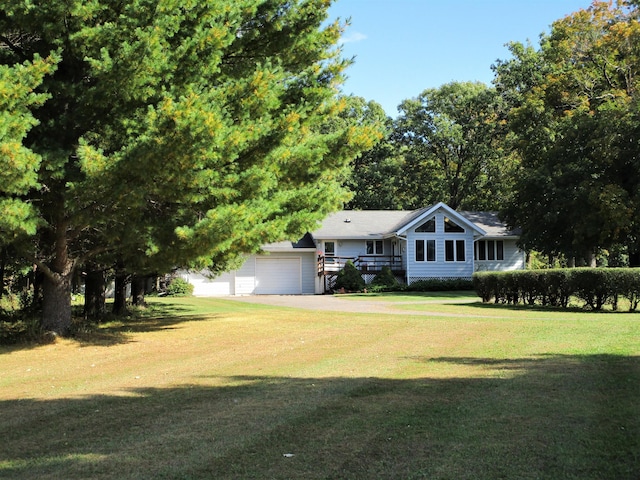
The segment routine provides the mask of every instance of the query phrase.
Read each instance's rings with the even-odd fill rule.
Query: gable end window
[[[436,229],[435,218],[431,218],[418,227],[414,230],[418,233],[435,233]]]
[[[369,255],[381,255],[384,253],[383,246],[383,241],[381,240],[367,240],[366,243],[366,254]]]
[[[447,233],[463,233],[465,232],[464,228],[460,226],[447,217],[445,217],[444,220],[444,232]]]

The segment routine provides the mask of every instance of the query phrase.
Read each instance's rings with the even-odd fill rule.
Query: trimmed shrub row
[[[584,306],[594,310],[601,310],[607,303],[617,310],[619,298],[624,297],[630,301],[630,311],[636,311],[640,302],[640,269],[620,268],[575,268],[570,269],[527,270],[504,272],[478,272],[473,275],[473,287],[484,303],[493,299],[497,303],[505,303],[514,304],[523,303],[531,305],[538,304],[545,306],[567,307],[572,296],[584,301]]]
[[[413,282],[405,288],[408,291],[426,292],[433,291],[453,291],[474,290],[474,285],[471,279],[465,278],[435,278],[431,279],[426,279]]]

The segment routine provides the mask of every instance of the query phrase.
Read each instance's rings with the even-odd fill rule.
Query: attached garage
[[[316,291],[317,285],[317,251],[314,244],[307,238],[305,243],[282,242],[278,244],[271,244],[263,248],[264,254],[249,255],[241,267],[234,271],[225,273],[217,277],[211,278],[204,272],[195,272],[181,271],[180,275],[194,285],[194,295],[201,296],[248,295],[296,295],[321,293]]]

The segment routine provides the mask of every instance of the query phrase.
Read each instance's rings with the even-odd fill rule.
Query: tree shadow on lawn
[[[210,321],[223,318],[232,311],[237,312],[250,312],[258,309],[265,310],[262,306],[248,304],[239,306],[232,302],[233,310],[218,305],[213,307],[211,312],[197,314],[191,313],[193,309],[180,303],[150,303],[148,308],[131,309],[127,316],[109,318],[100,325],[90,325],[85,335],[81,332],[74,337],[82,344],[87,346],[100,345],[113,345],[130,342],[129,334],[153,332],[177,328],[178,325],[188,322],[203,321]]]
[[[169,316],[128,319],[110,323],[103,327],[97,326],[93,326],[86,331],[79,332],[72,337],[75,340],[82,346],[111,346],[131,342],[132,340],[130,335],[136,333],[144,333],[175,329],[181,324],[188,322],[201,321],[205,320],[209,321],[221,317],[221,315],[210,314],[203,314],[199,315]]]
[[[16,400],[0,402],[0,478],[89,478],[295,479],[409,479],[413,478],[493,480],[497,478],[535,479],[540,478],[638,480],[640,473],[640,357],[545,355],[534,358],[513,359],[457,358],[415,358],[416,362],[470,369],[478,374],[457,378],[422,378],[405,380],[378,378],[295,378],[242,376],[221,379],[227,386],[186,385],[170,389],[134,388],[121,396],[92,396],[59,400]]]
[[[149,309],[143,308],[130,308],[126,314],[119,316],[107,314],[98,322],[86,319],[81,316],[81,310],[77,311],[73,319],[73,332],[70,338],[76,341],[82,346],[109,346],[131,342],[130,334],[134,333],[151,332],[171,329],[182,323],[214,319],[220,316],[213,312],[209,314],[188,314],[191,309],[177,303],[154,303]],[[4,345],[0,344],[0,354],[40,347],[44,344],[52,342],[48,336],[40,336],[40,340],[30,341],[20,341]]]

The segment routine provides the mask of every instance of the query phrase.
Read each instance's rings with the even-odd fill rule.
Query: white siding
[[[194,295],[205,296],[268,294],[316,294],[317,265],[315,252],[284,252],[265,255],[255,255],[249,256],[242,266],[237,270],[225,273],[212,279],[207,278],[206,273],[182,272],[181,276],[194,285]],[[297,274],[294,278],[291,274],[294,263]],[[282,269],[278,270],[278,261],[282,261]],[[291,288],[295,282],[295,291]]]
[[[254,293],[255,289],[255,256],[251,255],[245,262],[236,272],[235,295],[249,295]]]
[[[316,294],[316,280],[318,276],[318,265],[316,252],[305,252],[300,254],[301,259],[302,277],[302,294]]]
[[[524,252],[518,248],[516,240],[510,239],[503,240],[504,248],[504,260],[500,261],[496,260],[476,260],[475,271],[504,271],[525,269],[526,265],[526,257]],[[500,238],[490,238],[490,240],[501,240]],[[486,240],[484,237],[482,240]]]
[[[444,214],[441,210],[435,214],[436,222],[436,231],[432,233],[418,233],[414,230],[421,226],[423,222],[417,224],[407,232],[407,275],[409,283],[421,278],[470,278],[474,272],[473,249],[473,232],[467,228],[464,233],[444,233]],[[415,250],[415,242],[417,240],[435,240],[436,248],[436,256],[435,261],[416,261]],[[445,261],[445,240],[463,240],[465,244],[465,261]]]
[[[208,277],[204,272],[192,272],[182,271],[179,275],[194,286],[193,296],[210,296],[233,295],[235,286],[235,272],[227,272],[213,278]]]
[[[336,240],[336,256],[343,257],[356,257],[366,254],[366,249],[365,240]]]
[[[367,239],[349,239],[347,240],[333,240],[335,243],[336,256],[341,257],[346,257],[355,258],[361,256],[367,255],[366,243]],[[379,255],[388,256],[392,255],[391,239],[383,239],[377,238],[372,238],[369,240],[376,241],[383,240],[383,253]]]

